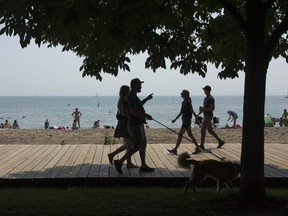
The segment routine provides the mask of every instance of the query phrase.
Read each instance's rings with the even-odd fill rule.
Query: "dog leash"
[[[176,131],[172,129],[165,125],[153,118],[153,120],[164,127],[173,132],[177,134],[178,135],[182,136],[182,138],[183,138],[193,143],[194,142],[190,139],[180,134]],[[206,151],[214,156],[219,159],[223,161],[227,158],[224,157],[221,157],[211,151],[210,151],[206,149],[204,150]]]

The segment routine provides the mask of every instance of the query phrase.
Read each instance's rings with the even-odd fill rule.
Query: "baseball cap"
[[[208,85],[207,84],[204,88],[203,86],[203,90],[209,91],[210,92],[211,91],[211,87]]]
[[[141,81],[137,78],[133,79],[132,79],[130,83],[130,86],[133,86],[139,84],[144,83],[144,81]]]

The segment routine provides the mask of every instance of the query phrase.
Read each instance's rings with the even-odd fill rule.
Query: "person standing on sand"
[[[46,121],[44,123],[44,127],[45,129],[49,129],[50,127],[49,120],[47,118]]]
[[[191,125],[192,119],[192,113],[195,117],[197,122],[197,118],[196,114],[193,109],[189,91],[187,90],[183,90],[181,93],[181,98],[182,96],[183,100],[180,112],[179,113],[176,117],[176,118],[172,120],[172,123],[176,123],[175,122],[181,115],[182,117],[182,125],[180,130],[178,134],[178,138],[176,144],[176,145],[173,149],[169,150],[168,151],[173,154],[177,155],[177,150],[181,143],[183,135],[186,132],[191,139],[194,144],[195,144],[196,148],[193,154],[197,154],[201,152],[201,149],[200,149],[196,140],[192,133]]]
[[[201,150],[205,150],[204,143],[205,142],[206,130],[218,141],[218,145],[217,148],[220,148],[226,143],[218,137],[218,136],[213,130],[212,126],[213,112],[215,108],[215,102],[214,98],[211,94],[211,88],[209,85],[205,85],[207,86],[203,87],[204,92],[206,95],[203,102],[203,106],[200,106],[198,116],[202,113],[204,114],[204,117],[201,129],[201,142],[200,146]]]
[[[80,128],[80,118],[82,115],[82,114],[77,107],[76,109],[75,107],[75,110],[72,114],[72,115],[74,118],[74,119],[78,125],[79,130]]]
[[[113,158],[118,154],[123,151],[128,151],[131,147],[131,143],[130,136],[128,130],[127,124],[128,124],[127,102],[126,100],[128,95],[130,91],[130,87],[126,85],[122,85],[120,89],[119,94],[119,98],[117,106],[118,111],[116,117],[118,121],[114,134],[114,137],[119,138],[123,137],[124,144],[118,148],[114,151],[108,154],[108,158],[111,165],[113,165]],[[127,157],[127,162],[126,167],[129,168],[139,168],[137,165],[133,164],[131,160],[131,156]]]
[[[285,128],[286,127],[288,126],[288,113],[286,109],[284,109],[283,112],[281,119],[282,120],[282,124]]]
[[[127,97],[128,123],[128,129],[131,140],[132,147],[128,150],[124,156],[118,160],[114,160],[114,165],[116,170],[122,175],[122,171],[121,168],[124,161],[138,151],[139,151],[140,158],[141,162],[141,166],[139,170],[141,172],[151,172],[155,170],[154,168],[150,168],[146,163],[146,151],[147,143],[144,126],[146,119],[151,120],[154,118],[145,112],[143,105],[149,100],[153,98],[151,94],[142,101],[138,98],[137,93],[140,93],[141,91],[143,81],[141,81],[137,78],[132,80],[130,84],[131,90]]]

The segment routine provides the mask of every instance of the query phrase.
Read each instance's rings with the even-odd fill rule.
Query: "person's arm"
[[[229,114],[229,116],[227,120],[228,122],[231,118],[231,114]]]
[[[129,106],[131,114],[139,117],[144,117],[145,116],[145,112],[143,112],[137,109],[136,106],[137,105],[132,105],[134,106]]]
[[[181,112],[175,117],[176,118],[172,120],[172,123],[175,123],[178,118],[182,115],[182,112]]]
[[[210,103],[208,108],[204,108],[206,109],[204,110],[209,112],[210,111],[214,111],[215,107],[214,101],[213,103]]]
[[[127,104],[124,102],[122,104],[121,102],[120,108],[119,106],[120,112],[121,114],[126,117],[128,116]]]
[[[214,111],[215,107],[214,103],[210,103],[209,106],[210,107],[204,108],[204,106],[200,106],[198,116],[203,112],[207,112]]]
[[[190,108],[192,113],[196,119],[197,122],[198,120],[197,121],[198,116],[195,112],[193,108],[192,103]]]
[[[153,119],[152,116],[144,112],[137,109],[135,108],[137,107],[133,106],[129,108],[131,109],[130,110],[131,114],[139,117],[144,117],[148,119],[148,120],[152,120]]]
[[[151,93],[151,94],[146,97],[146,98],[141,101],[143,105],[149,100],[153,98],[153,93]]]

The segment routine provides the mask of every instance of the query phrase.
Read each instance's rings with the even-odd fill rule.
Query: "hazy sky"
[[[117,77],[112,76],[104,73],[102,83],[93,77],[86,77],[82,78],[82,73],[78,70],[82,64],[82,59],[78,58],[73,52],[62,52],[61,47],[53,48],[46,48],[46,44],[40,48],[33,44],[24,49],[21,48],[18,37],[13,38],[2,35],[0,38],[0,50],[1,64],[0,68],[1,78],[1,86],[0,96],[94,96],[97,94],[100,96],[117,95],[121,85],[125,84],[129,84],[131,79],[138,77],[145,82],[142,86],[142,91],[141,95],[146,95],[153,92],[156,95],[178,95],[182,89],[188,89],[192,95],[203,95],[202,87],[208,84],[212,86],[212,95],[243,95],[244,83],[244,72],[239,73],[239,78],[222,80],[217,79],[217,70],[211,66],[206,77],[202,78],[198,74],[180,75],[179,70],[159,69],[154,74],[152,70],[145,69],[144,64],[145,60],[145,56],[140,56],[132,57],[130,66],[131,72],[120,71]],[[271,61],[267,77],[267,82],[266,95],[286,95],[288,90],[288,64],[282,59]]]

